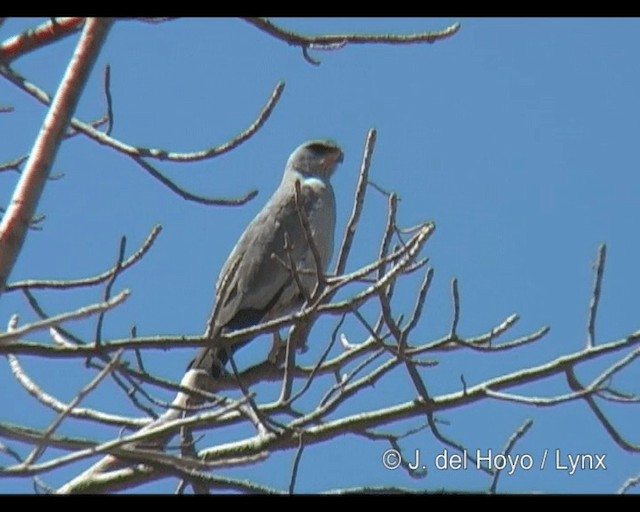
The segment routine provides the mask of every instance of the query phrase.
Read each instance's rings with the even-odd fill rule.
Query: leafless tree
[[[368,177],[377,135],[373,129],[366,136],[351,213],[342,235],[334,269],[322,281],[299,312],[223,336],[229,346],[260,335],[273,335],[275,344],[267,360],[241,368],[233,361],[214,392],[205,389],[195,372],[187,372],[179,384],[144,370],[144,351],[203,346],[204,336],[168,336],[138,337],[134,331],[126,339],[103,339],[102,324],[106,314],[126,302],[128,291],[113,295],[115,279],[147,256],[162,229],[156,225],[137,250],[129,254],[123,237],[114,266],[97,275],[75,280],[34,280],[11,282],[9,278],[29,229],[37,225],[36,208],[59,148],[66,138],[82,135],[129,158],[169,190],[188,201],[214,206],[243,204],[255,197],[255,191],[238,198],[208,198],[187,190],[168,179],[158,167],[163,162],[190,162],[213,158],[236,149],[263,127],[283,94],[284,83],[277,84],[258,116],[245,131],[221,145],[190,153],[134,146],[111,136],[112,116],[108,68],[105,73],[106,115],[89,123],[73,117],[83,87],[112,24],[132,21],[105,19],[56,18],[0,44],[0,76],[50,108],[30,154],[0,164],[0,171],[19,171],[13,196],[0,225],[0,293],[23,293],[40,320],[20,325],[15,315],[8,319],[7,331],[0,334],[0,352],[6,357],[15,379],[35,400],[55,413],[55,420],[42,431],[4,421],[0,423],[0,451],[14,462],[0,468],[0,477],[35,478],[77,462],[94,461],[94,465],[57,490],[62,493],[120,491],[162,478],[175,478],[178,493],[190,486],[198,493],[219,490],[255,493],[295,493],[299,463],[306,448],[348,434],[388,443],[389,464],[399,464],[411,474],[421,473],[402,459],[401,439],[422,429],[455,452],[464,452],[465,444],[444,434],[437,416],[446,411],[496,399],[536,407],[558,406],[583,399],[620,450],[637,453],[640,447],[624,438],[600,405],[609,401],[636,410],[640,395],[619,392],[611,385],[612,377],[634,363],[640,352],[640,330],[606,343],[596,343],[596,321],[605,264],[606,246],[598,248],[585,347],[530,367],[523,360],[521,368],[469,386],[462,377],[459,390],[439,396],[429,392],[424,373],[451,354],[472,351],[492,354],[494,358],[511,357],[522,347],[540,341],[549,331],[548,326],[521,337],[509,337],[519,315],[511,315],[480,335],[466,338],[459,334],[460,302],[457,280],[451,282],[452,319],[447,336],[426,341],[415,337],[434,272],[423,252],[436,227],[429,221],[409,228],[397,225],[398,196],[379,187]],[[437,32],[383,36],[347,34],[309,37],[285,30],[263,18],[245,18],[246,22],[272,37],[299,48],[309,64],[319,64],[310,52],[317,49],[336,50],[350,44],[431,44],[449,38],[459,30],[458,24]],[[57,92],[52,96],[13,69],[12,62],[28,52],[35,51],[80,31],[81,35]],[[20,363],[20,355],[85,362],[95,369],[95,377],[68,401],[54,397],[30,377]],[[387,214],[378,249],[364,266],[347,272],[347,265],[368,193],[373,188],[387,199]],[[218,468],[252,465],[281,450],[295,450],[288,489],[274,489],[255,482],[216,475]],[[404,373],[413,399],[345,414],[345,404],[356,404],[364,388],[386,385],[390,373]],[[38,303],[39,290],[63,289],[70,293],[94,285],[104,287],[103,301],[50,317]],[[112,414],[80,403],[107,379],[112,379],[122,392],[122,402],[132,404],[142,412],[137,416]],[[107,440],[59,435],[60,424],[73,420],[99,425],[111,432]],[[313,337],[315,345],[324,343],[317,324],[332,325],[320,357],[310,366],[296,361],[296,354]],[[546,397],[526,393],[527,385],[555,376],[566,378],[566,392]],[[393,292],[402,281],[416,283],[414,306],[410,311],[396,311]],[[247,432],[247,424],[253,433],[228,442],[210,442],[205,446],[193,435],[208,432]],[[68,322],[83,318],[96,323],[95,336],[87,341],[66,328]],[[602,362],[600,371],[589,383],[578,380],[575,369],[592,360]],[[487,492],[496,492],[501,472],[469,457],[487,476]],[[529,420],[510,436],[502,453],[507,456],[533,424]],[[348,339],[340,329],[347,318],[359,323],[362,335],[358,340]],[[406,424],[409,419],[415,426],[400,434],[383,431],[383,427]],[[341,492],[406,490],[389,487],[336,490]],[[49,331],[49,342],[30,341],[32,334]],[[640,477],[631,475],[621,492],[638,484]],[[13,442],[30,447],[25,457],[12,447]],[[149,18],[137,21],[164,24],[172,19]],[[175,394],[172,402],[157,398],[159,392]],[[280,342],[278,332],[287,329],[287,339]]]

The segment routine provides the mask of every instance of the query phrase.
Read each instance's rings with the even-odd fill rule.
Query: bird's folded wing
[[[285,232],[288,240],[290,255],[295,264],[307,261],[309,249],[295,204],[295,188],[289,183],[283,183],[268,203],[249,225],[234,248],[223,268],[216,289],[217,306],[214,318],[209,319],[211,324],[232,329],[237,329],[253,325],[268,316],[278,315],[293,306],[292,301],[300,295],[290,269],[290,257],[285,247]],[[302,187],[303,209],[310,212],[317,195],[312,190]],[[309,278],[300,276],[304,282],[309,282]]]

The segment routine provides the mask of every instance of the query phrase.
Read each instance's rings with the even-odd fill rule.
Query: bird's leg
[[[286,355],[286,351],[287,341],[281,337],[279,330],[273,334],[273,339],[272,346],[268,355],[268,361],[273,364],[278,366],[282,364]],[[301,353],[305,353],[308,349],[308,345],[304,342],[295,348]]]
[[[286,345],[286,341],[282,339],[279,331],[273,332],[273,342],[268,357],[269,362],[275,365],[279,365],[283,363],[285,354]]]
[[[306,353],[308,350],[308,344],[306,343],[306,339],[301,339],[297,347],[297,351],[302,354]]]

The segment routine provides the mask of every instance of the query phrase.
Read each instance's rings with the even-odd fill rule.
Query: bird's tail
[[[200,348],[196,356],[189,365],[187,369],[198,369],[206,371],[214,379],[218,379],[224,371],[224,367],[235,352],[253,340],[253,338],[249,338],[233,345],[225,347],[219,338],[219,333],[227,333],[232,330],[226,327],[218,331],[213,328],[205,332],[205,338],[209,340],[206,346]],[[239,328],[245,327],[242,324]]]
[[[188,369],[198,369],[206,371],[209,375],[215,379],[219,378],[222,372],[224,367],[230,358],[232,349],[216,346],[215,340],[212,340],[211,345],[201,348],[194,359],[189,363]]]
[[[230,347],[224,347],[219,339],[220,333],[226,333],[256,325],[263,321],[267,312],[272,310],[283,291],[284,286],[274,296],[265,308],[259,310],[248,308],[243,309],[222,327],[218,326],[213,320],[209,320],[204,336],[208,341],[206,346],[201,348],[193,361],[189,364],[188,369],[200,369],[206,371],[216,380],[223,372],[226,364],[236,351],[249,343],[254,338],[249,338]],[[215,309],[213,316],[215,318]]]

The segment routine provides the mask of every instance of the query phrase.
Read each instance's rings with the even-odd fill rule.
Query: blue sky
[[[64,143],[52,171],[65,177],[48,183],[37,211],[46,215],[42,231],[31,231],[9,282],[30,278],[76,278],[99,273],[114,264],[121,235],[127,235],[129,255],[157,223],[164,229],[148,257],[118,279],[114,290],[132,289],[130,300],[106,318],[105,338],[122,338],[135,323],[139,335],[200,335],[210,310],[216,276],[238,236],[277,186],[288,154],[309,138],[332,138],[343,147],[346,160],[333,179],[338,203],[338,238],[348,217],[367,130],[379,130],[370,176],[379,186],[399,193],[399,224],[406,226],[433,219],[438,228],[424,250],[436,272],[414,343],[445,335],[451,319],[450,280],[459,278],[462,312],[459,333],[468,336],[483,333],[515,312],[522,316],[511,337],[522,336],[549,324],[551,333],[533,346],[497,354],[443,355],[439,366],[422,374],[433,395],[460,390],[460,374],[471,385],[504,372],[538,364],[583,348],[596,249],[605,241],[608,253],[597,326],[597,343],[617,340],[639,329],[637,209],[640,66],[633,50],[640,44],[638,19],[282,19],[273,22],[302,33],[404,33],[441,29],[459,20],[463,27],[453,38],[431,45],[395,46],[353,45],[334,52],[312,52],[322,63],[312,67],[297,50],[236,19],[183,19],[155,26],[127,20],[114,25],[75,114],[87,122],[103,114],[102,71],[110,63],[115,114],[114,137],[135,145],[191,152],[222,143],[251,124],[279,79],[287,82],[282,99],[261,131],[238,149],[213,160],[189,164],[159,164],[160,169],[189,191],[208,196],[238,196],[257,188],[259,197],[240,208],[208,207],[181,200],[121,155],[79,136]],[[545,449],[563,454],[606,454],[607,471],[520,470],[500,478],[499,492],[615,492],[626,478],[640,473],[640,459],[623,451],[608,436],[582,401],[545,409],[488,401],[441,415],[447,433],[471,449],[500,451],[513,431],[530,417],[534,425],[513,451],[539,461]],[[296,490],[312,493],[338,487],[394,485],[418,489],[485,490],[490,483],[478,470],[440,471],[432,468],[423,480],[383,468],[381,458],[388,445],[350,436],[304,450]],[[28,153],[47,110],[9,83],[0,80],[0,104],[15,106],[14,113],[0,115],[0,162]],[[23,357],[27,372],[48,391],[64,401],[70,399],[94,375],[79,361],[48,361]],[[77,35],[15,61],[13,68],[53,94],[77,41]],[[4,421],[44,428],[55,417],[17,386],[6,364],[0,367]],[[370,188],[349,270],[374,259],[386,216],[386,199]],[[397,372],[339,413],[348,413],[411,399],[413,387],[405,373]],[[295,451],[285,451],[254,468],[238,468],[223,473],[286,489]],[[86,291],[38,293],[46,312],[61,313],[101,299],[101,287]],[[166,378],[180,379],[192,350],[150,351],[144,362]],[[625,438],[638,444],[640,417],[636,406],[604,405]],[[113,412],[136,414],[122,395],[107,387],[88,397],[86,403]],[[0,299],[0,326],[16,311],[24,324],[36,319],[21,294],[11,292]],[[429,462],[445,448],[424,431],[401,442],[408,454],[418,449]],[[552,379],[516,391],[540,397],[567,391],[562,379]],[[638,393],[638,364],[613,380],[620,390]],[[394,299],[398,312],[412,308],[417,283],[414,277]],[[61,432],[77,436],[107,435],[91,424],[70,422]],[[0,172],[0,205],[7,205],[18,175]],[[41,20],[8,20],[0,29],[1,41]],[[31,492],[30,479],[0,479],[0,492]],[[86,466],[86,462],[42,477],[56,487]],[[265,356],[265,340],[242,350],[247,363]],[[577,373],[584,381],[616,359],[608,358],[600,365],[588,364]],[[142,488],[148,492],[172,492],[176,482],[163,480]],[[96,321],[73,323],[73,331],[90,339]],[[356,323],[347,323],[343,330],[354,343],[366,336]],[[319,356],[323,340],[302,357],[305,362]],[[404,424],[388,428],[399,433]]]

